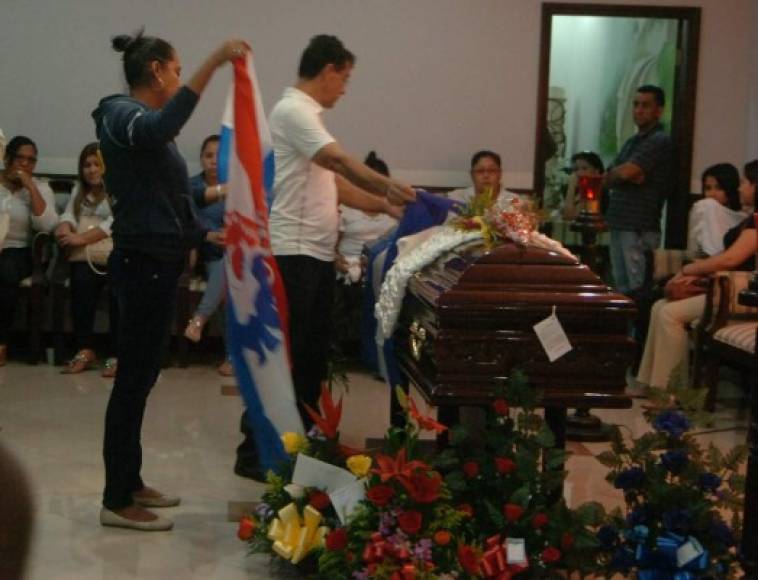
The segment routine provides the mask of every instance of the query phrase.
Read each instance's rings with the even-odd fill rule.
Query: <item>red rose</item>
[[[379,484],[369,489],[366,493],[367,498],[377,507],[383,507],[387,506],[391,499],[394,497],[395,493],[394,489],[387,485]]]
[[[496,471],[501,474],[510,474],[516,470],[516,464],[512,459],[503,457],[495,457],[495,463]]]
[[[517,522],[522,516],[525,510],[520,505],[508,503],[503,508],[503,512],[506,519],[509,523]]]
[[[563,532],[561,539],[561,546],[564,550],[568,550],[573,547],[575,540],[573,535],[569,532]]]
[[[503,399],[497,399],[492,404],[493,408],[497,415],[502,416],[507,416],[509,412],[509,406],[507,402]]]
[[[405,533],[409,535],[416,534],[421,529],[422,523],[422,515],[420,512],[413,510],[409,510],[401,513],[397,519],[400,529]]]
[[[479,574],[479,566],[478,557],[474,549],[470,546],[459,544],[457,550],[457,554],[458,560],[461,566],[466,573],[472,576],[475,576]]]
[[[436,544],[440,546],[444,546],[450,543],[452,537],[449,531],[445,530],[439,530],[433,535],[433,540]]]
[[[435,472],[431,477],[426,471],[418,470],[413,473],[409,479],[400,481],[406,488],[411,499],[419,503],[432,503],[439,498],[442,482],[442,478],[440,474]]]
[[[461,504],[457,507],[457,511],[461,512],[465,514],[470,517],[474,517],[474,512],[473,508],[470,504],[464,503],[462,504]]]
[[[240,540],[245,541],[249,540],[254,534],[256,529],[256,525],[255,520],[248,516],[245,516],[240,519],[237,535]]]
[[[548,516],[544,513],[537,513],[532,519],[532,527],[536,529],[540,529],[548,524],[549,520]]]
[[[477,462],[473,461],[469,461],[463,464],[463,470],[467,478],[471,479],[476,477],[479,473],[479,466]]]
[[[561,557],[561,552],[557,549],[551,546],[542,551],[541,557],[543,562],[547,564],[553,563],[558,561]]]
[[[329,496],[325,493],[321,491],[317,490],[311,493],[309,497],[309,504],[315,509],[321,511],[325,509],[329,506],[331,502]]]
[[[337,528],[332,531],[326,536],[325,543],[326,549],[330,551],[338,551],[343,549],[346,547],[348,539],[346,528]]]

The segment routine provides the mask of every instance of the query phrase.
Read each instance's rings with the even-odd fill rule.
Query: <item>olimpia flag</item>
[[[255,437],[263,470],[275,468],[286,456],[280,437],[286,431],[303,433],[303,426],[297,409],[289,362],[288,316],[285,289],[270,246],[267,199],[270,195],[274,180],[274,155],[270,133],[266,122],[251,55],[233,60],[234,78],[228,97],[222,125],[218,168],[220,181],[229,184],[225,208],[226,245],[225,268],[228,286],[227,325],[228,346],[241,394],[247,409],[248,422]]]

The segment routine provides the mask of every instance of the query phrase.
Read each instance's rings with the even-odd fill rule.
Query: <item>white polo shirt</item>
[[[337,192],[334,173],[311,162],[317,152],[326,145],[336,141],[325,128],[321,115],[323,107],[300,89],[290,87],[285,90],[282,97],[270,113],[269,124],[274,146],[276,169],[273,200],[270,215],[270,232],[273,255],[306,255],[325,261],[333,261],[338,233],[338,221]]]

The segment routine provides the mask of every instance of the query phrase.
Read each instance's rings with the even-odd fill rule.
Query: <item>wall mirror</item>
[[[542,7],[541,48],[537,111],[534,188],[544,207],[555,214],[560,208],[568,177],[565,170],[573,153],[590,150],[598,153],[606,164],[612,161],[627,138],[636,132],[631,113],[632,101],[637,87],[644,84],[655,84],[665,89],[667,101],[663,122],[675,142],[674,182],[664,215],[665,244],[669,247],[682,246],[685,242],[692,155],[700,22],[700,8],[544,3]]]

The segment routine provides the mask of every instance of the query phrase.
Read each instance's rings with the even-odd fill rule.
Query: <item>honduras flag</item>
[[[228,346],[242,397],[247,408],[247,418],[255,437],[263,470],[273,469],[287,457],[280,438],[281,434],[288,431],[303,433],[302,421],[297,410],[288,354],[288,315],[285,289],[270,246],[267,199],[270,195],[274,180],[274,153],[251,56],[249,52],[247,57],[234,60],[234,83],[229,93],[222,126],[218,168],[220,181],[228,183],[228,194],[225,204],[226,245],[225,268],[228,286],[227,317]]]

